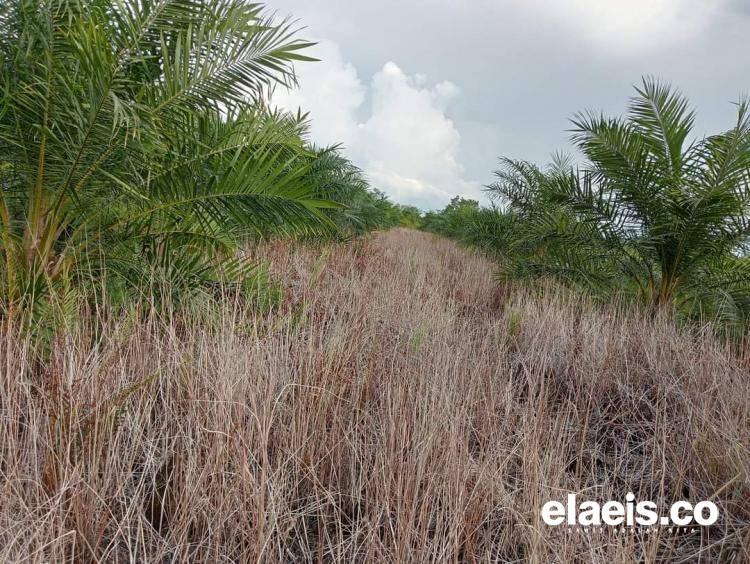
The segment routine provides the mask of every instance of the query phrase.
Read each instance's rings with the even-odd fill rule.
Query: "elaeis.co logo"
[[[624,503],[619,501],[607,501],[603,504],[593,501],[583,501],[579,503],[576,494],[569,494],[565,503],[557,501],[550,501],[544,504],[541,511],[542,520],[549,526],[594,527],[608,526],[617,527],[648,528],[658,527],[677,528],[702,527],[714,525],[719,517],[719,508],[712,501],[701,501],[694,505],[687,501],[677,501],[670,506],[666,514],[660,515],[657,504],[651,501],[635,501],[635,495],[631,492],[626,495]]]

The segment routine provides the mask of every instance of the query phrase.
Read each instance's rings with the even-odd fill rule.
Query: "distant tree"
[[[431,212],[425,215],[424,224],[424,229],[449,237],[461,238],[464,229],[471,221],[480,208],[479,203],[474,200],[464,198],[456,195],[447,206],[438,212]]]
[[[399,205],[398,209],[400,217],[399,224],[400,226],[418,230],[422,225],[422,220],[423,212],[418,208],[414,206],[403,205]]]

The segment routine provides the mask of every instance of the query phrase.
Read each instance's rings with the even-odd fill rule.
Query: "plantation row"
[[[725,132],[702,139],[694,138],[694,115],[683,96],[656,80],[644,79],[624,119],[585,113],[573,119],[573,144],[586,158],[581,164],[559,154],[547,168],[505,158],[490,191],[498,206],[483,209],[476,201],[456,199],[443,211],[426,213],[390,202],[383,193],[370,188],[362,172],[335,147],[318,148],[308,140],[306,116],[279,112],[268,103],[272,89],[295,86],[294,65],[311,61],[292,26],[270,19],[262,6],[239,0],[112,0],[92,2],[10,0],[0,5],[0,69],[3,85],[0,118],[0,315],[38,321],[68,316],[80,303],[177,302],[213,291],[219,282],[255,288],[265,280],[262,268],[239,251],[278,236],[307,240],[343,239],[394,226],[422,227],[476,245],[497,261],[502,278],[518,280],[551,276],[604,297],[622,296],[654,309],[674,308],[682,318],[717,319],[732,332],[743,332],[750,318],[750,188],[750,109],[746,101],[739,102],[736,124]]]
[[[735,334],[745,331],[750,321],[750,105],[743,99],[737,106],[737,123],[727,131],[701,139],[695,138],[694,127],[695,115],[685,98],[665,84],[645,78],[623,119],[583,112],[574,118],[572,140],[576,149],[586,157],[580,165],[564,154],[557,154],[545,168],[523,161],[503,159],[488,193],[497,199],[498,206],[482,207],[476,201],[456,198],[441,212],[425,214],[423,228],[475,245],[500,262],[502,278],[522,280],[548,276],[608,299],[615,295],[644,304],[653,310],[673,310],[679,317],[715,320]]]
[[[239,256],[242,247],[265,238],[283,236],[311,239],[343,238],[400,223],[402,209],[368,186],[361,172],[334,147],[318,149],[307,140],[305,116],[280,113],[267,104],[271,89],[294,86],[293,63],[311,60],[302,53],[310,44],[299,40],[288,23],[269,20],[261,6],[240,0],[139,0],[90,2],[9,0],[0,4],[0,69],[2,85],[0,120],[0,314],[44,320],[93,297],[116,304],[147,296],[149,300],[180,299],[210,290],[216,282],[247,284],[258,279],[258,265]]]
[[[0,562],[613,562],[742,562],[750,560],[750,347],[750,105],[740,102],[735,127],[702,140],[693,136],[694,117],[682,95],[654,80],[645,80],[623,119],[584,114],[574,120],[573,145],[585,157],[580,164],[559,155],[548,168],[506,159],[489,189],[494,207],[458,197],[439,213],[391,203],[337,147],[316,147],[308,137],[307,116],[280,112],[270,102],[274,88],[295,87],[294,66],[312,62],[294,27],[247,0],[0,0],[0,513]],[[709,501],[718,508],[718,521],[683,535],[665,527],[634,530],[600,527],[583,532],[544,524],[541,508],[570,494],[601,502],[632,497],[667,508],[678,500]],[[457,239],[480,253],[416,228]],[[716,338],[711,320],[730,338]]]

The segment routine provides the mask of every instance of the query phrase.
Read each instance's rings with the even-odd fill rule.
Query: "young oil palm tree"
[[[295,39],[292,28],[266,18],[261,5],[233,0],[5,0],[0,6],[0,238],[0,302],[12,308],[35,303],[57,284],[86,272],[110,271],[123,274],[124,284],[142,278],[143,272],[156,263],[184,278],[203,273],[237,272],[242,269],[234,257],[237,244],[243,237],[277,231],[315,230],[328,222],[322,210],[330,204],[318,198],[306,175],[311,159],[301,139],[303,125],[298,119],[268,112],[263,105],[271,86],[294,82],[292,63],[308,59],[299,52],[310,44]]]
[[[527,216],[519,240],[536,262],[539,272],[564,272],[610,288],[625,279],[653,307],[671,304],[710,304],[745,303],[750,291],[750,267],[738,257],[748,253],[750,190],[750,109],[747,102],[739,102],[737,122],[729,131],[701,139],[692,138],[695,116],[684,97],[667,85],[645,78],[624,118],[610,118],[589,113],[574,118],[573,142],[589,161],[579,171],[560,161],[546,172],[527,163],[507,161],[490,191],[509,200],[512,206]]]
[[[361,235],[378,227],[380,215],[374,207],[370,205],[374,200],[374,195],[361,169],[355,166],[341,151],[339,146],[321,148],[313,147],[314,161],[309,172],[309,180],[318,187],[318,197],[339,203],[340,207],[331,211],[329,215],[338,228],[341,236],[345,238],[354,235]]]

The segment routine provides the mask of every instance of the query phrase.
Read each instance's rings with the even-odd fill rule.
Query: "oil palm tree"
[[[685,98],[667,85],[647,77],[632,99],[626,118],[611,118],[591,113],[579,114],[573,121],[573,142],[588,160],[580,170],[559,159],[548,171],[527,163],[507,160],[489,191],[508,200],[512,208],[526,217],[515,247],[525,249],[537,273],[561,273],[610,289],[624,281],[655,308],[672,304],[721,307],[742,304],[750,292],[750,267],[738,257],[748,253],[750,190],[750,109],[744,100],[738,104],[737,121],[729,131],[700,139],[693,138],[695,115]]]
[[[302,140],[304,124],[294,117],[271,113],[263,103],[273,85],[294,83],[293,62],[310,60],[300,52],[310,44],[296,39],[288,23],[276,24],[264,15],[263,6],[236,0],[7,0],[0,4],[0,238],[0,301],[12,308],[35,302],[61,281],[106,268],[121,275],[124,284],[140,278],[145,267],[158,263],[179,274],[238,272],[242,268],[234,257],[237,243],[246,237],[280,231],[316,230],[329,223],[323,210],[331,204],[316,197],[315,188],[305,179],[312,159]]]
[[[340,207],[329,214],[338,228],[340,235],[344,238],[354,235],[361,235],[381,226],[383,215],[374,204],[376,198],[362,170],[355,166],[341,151],[340,145],[324,148],[313,147],[314,161],[309,173],[309,180],[318,188],[318,197],[338,203]]]

